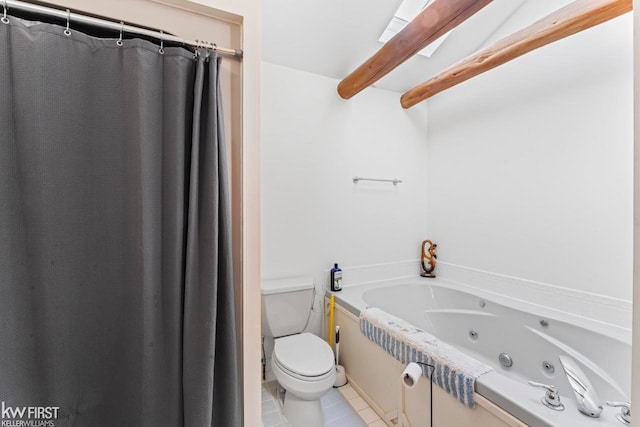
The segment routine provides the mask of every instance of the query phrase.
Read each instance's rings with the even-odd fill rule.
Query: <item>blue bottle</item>
[[[337,263],[333,265],[335,266],[331,270],[331,291],[341,291],[342,287],[342,269],[339,268]]]

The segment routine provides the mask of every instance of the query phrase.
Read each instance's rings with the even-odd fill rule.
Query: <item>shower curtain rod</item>
[[[150,30],[134,26],[92,17],[49,7],[38,5],[16,0],[0,0],[0,7],[6,6],[7,10],[14,9],[52,16],[70,21],[71,25],[76,22],[123,32],[148,36],[163,41],[167,41],[185,44],[195,48],[199,47],[216,49],[220,54],[232,56],[241,60],[244,52],[240,49],[236,49],[220,47],[205,41],[193,41],[157,31]]]

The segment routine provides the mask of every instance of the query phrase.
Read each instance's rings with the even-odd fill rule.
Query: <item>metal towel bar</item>
[[[392,185],[396,185],[403,182],[402,180],[396,178],[392,179],[381,179],[369,178],[359,177],[357,176],[353,178],[353,183],[357,183],[360,181],[368,181],[385,182],[389,182],[394,184]]]

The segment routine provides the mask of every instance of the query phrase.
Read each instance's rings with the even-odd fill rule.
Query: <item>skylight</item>
[[[401,30],[433,0],[404,0],[392,18],[387,27],[379,39],[380,43],[385,43],[397,34]],[[442,36],[417,53],[426,57],[431,57],[432,55],[441,45],[451,33],[451,31]]]

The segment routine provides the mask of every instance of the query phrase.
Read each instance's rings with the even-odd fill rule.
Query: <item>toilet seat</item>
[[[281,364],[278,360],[273,358],[275,365],[286,374],[294,378],[307,382],[321,381],[329,377],[334,374],[335,368],[331,369],[325,373],[319,376],[307,376],[301,375],[289,369]]]
[[[322,339],[310,333],[301,333],[303,334],[293,335],[276,339],[273,352],[273,362],[285,373],[295,378],[305,381],[321,381],[334,374],[335,366],[333,352],[330,346]]]

